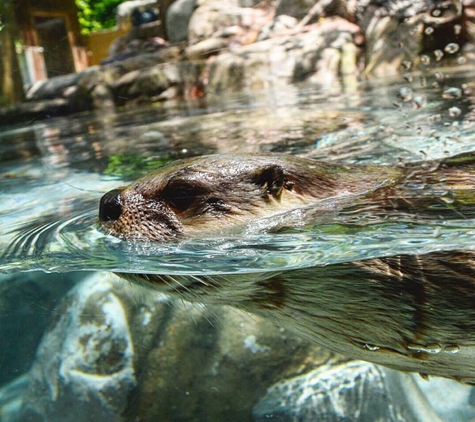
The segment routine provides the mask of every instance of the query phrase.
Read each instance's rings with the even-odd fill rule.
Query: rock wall
[[[370,0],[312,0],[265,2],[254,0],[178,0],[169,6],[165,20],[169,41],[155,37],[146,38],[147,28],[134,28],[135,33],[118,42],[120,49],[102,66],[88,69],[80,74],[51,79],[31,87],[27,94],[28,102],[13,107],[0,109],[0,123],[13,123],[32,118],[44,118],[78,112],[173,100],[193,99],[252,89],[261,89],[274,85],[307,82],[321,86],[348,85],[363,77],[398,75],[410,71],[423,72],[438,65],[464,63],[475,60],[475,1],[418,0],[414,2]]]

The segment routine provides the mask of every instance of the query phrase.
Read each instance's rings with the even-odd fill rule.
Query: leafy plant
[[[127,154],[114,154],[110,156],[108,165],[104,173],[109,175],[122,177],[124,179],[132,179],[144,173],[154,169],[172,160],[172,158],[150,158],[137,154],[125,153]]]
[[[78,17],[81,28],[81,32],[85,34],[115,27],[116,23],[116,7],[125,0],[76,0],[76,4],[79,10]]]

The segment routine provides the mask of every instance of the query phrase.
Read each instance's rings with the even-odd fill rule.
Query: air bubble
[[[444,347],[444,352],[447,353],[451,354],[455,354],[459,353],[460,349],[460,347],[456,345],[448,345]]]
[[[453,197],[449,196],[445,197],[441,197],[440,199],[447,204],[452,204],[456,201],[455,200]]]
[[[440,61],[442,58],[444,54],[442,50],[438,49],[434,51],[434,54],[436,61]]]
[[[471,95],[473,90],[466,84],[462,84],[461,87],[462,91],[463,89],[463,94],[467,95]]]
[[[422,55],[420,58],[422,64],[426,65],[426,66],[430,64],[430,57],[426,55]]]
[[[415,352],[421,352],[422,346],[421,346],[414,344],[408,344],[407,347],[408,350]]]
[[[372,351],[376,351],[380,350],[380,347],[378,346],[367,344],[364,345],[364,346],[367,350]]]
[[[440,9],[434,9],[433,11],[432,9],[431,15],[434,17],[440,17],[442,13]]]
[[[429,344],[425,349],[427,353],[436,354],[440,353],[442,350],[442,349],[441,345],[437,344]]]
[[[424,31],[424,32],[426,35],[430,35],[434,33],[434,28],[429,26],[430,27],[426,27]]]
[[[451,87],[447,88],[443,91],[442,96],[445,99],[458,99],[462,97],[462,90],[458,88],[454,87]]]
[[[422,108],[426,106],[427,102],[426,96],[418,95],[414,97],[413,102],[415,108]]]
[[[398,92],[398,98],[402,100],[403,101],[409,101],[412,99],[413,93],[412,89],[406,87],[402,87]]]
[[[449,108],[449,116],[452,117],[457,117],[461,115],[462,114],[462,110],[459,108],[454,106],[454,107]]]
[[[428,117],[429,122],[440,122],[442,120],[442,116],[439,114],[434,114],[436,115],[432,115]]]
[[[435,343],[433,344],[429,344],[425,346],[416,344],[409,344],[407,345],[407,349],[412,352],[420,353],[437,354],[441,352],[442,348],[439,344]]]
[[[458,44],[454,43],[450,43],[445,46],[444,51],[449,54],[454,54],[459,51],[460,47]]]

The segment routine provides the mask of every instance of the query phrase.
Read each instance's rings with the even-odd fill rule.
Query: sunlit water
[[[102,194],[111,189],[125,184],[161,163],[178,158],[214,152],[285,152],[340,162],[391,164],[440,158],[475,150],[475,137],[473,103],[473,73],[446,74],[443,79],[434,73],[416,77],[412,83],[375,81],[343,92],[323,91],[304,86],[232,97],[222,101],[168,108],[154,107],[112,114],[92,115],[27,123],[22,127],[10,128],[1,133],[1,166],[0,241],[1,249],[0,272],[41,270],[56,272],[79,270],[109,270],[127,272],[201,274],[260,271],[306,267],[402,253],[422,253],[436,250],[473,249],[475,222],[462,216],[454,221],[434,220],[420,225],[413,222],[370,223],[352,228],[339,224],[314,225],[281,233],[268,233],[269,221],[261,219],[243,228],[242,232],[191,241],[164,244],[123,242],[100,231],[97,224],[98,201]]]

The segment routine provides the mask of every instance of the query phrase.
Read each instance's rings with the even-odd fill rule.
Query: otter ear
[[[275,197],[277,197],[281,194],[284,183],[284,171],[282,167],[277,165],[267,165],[256,172],[253,178],[253,182],[257,184],[262,190],[264,192]]]

